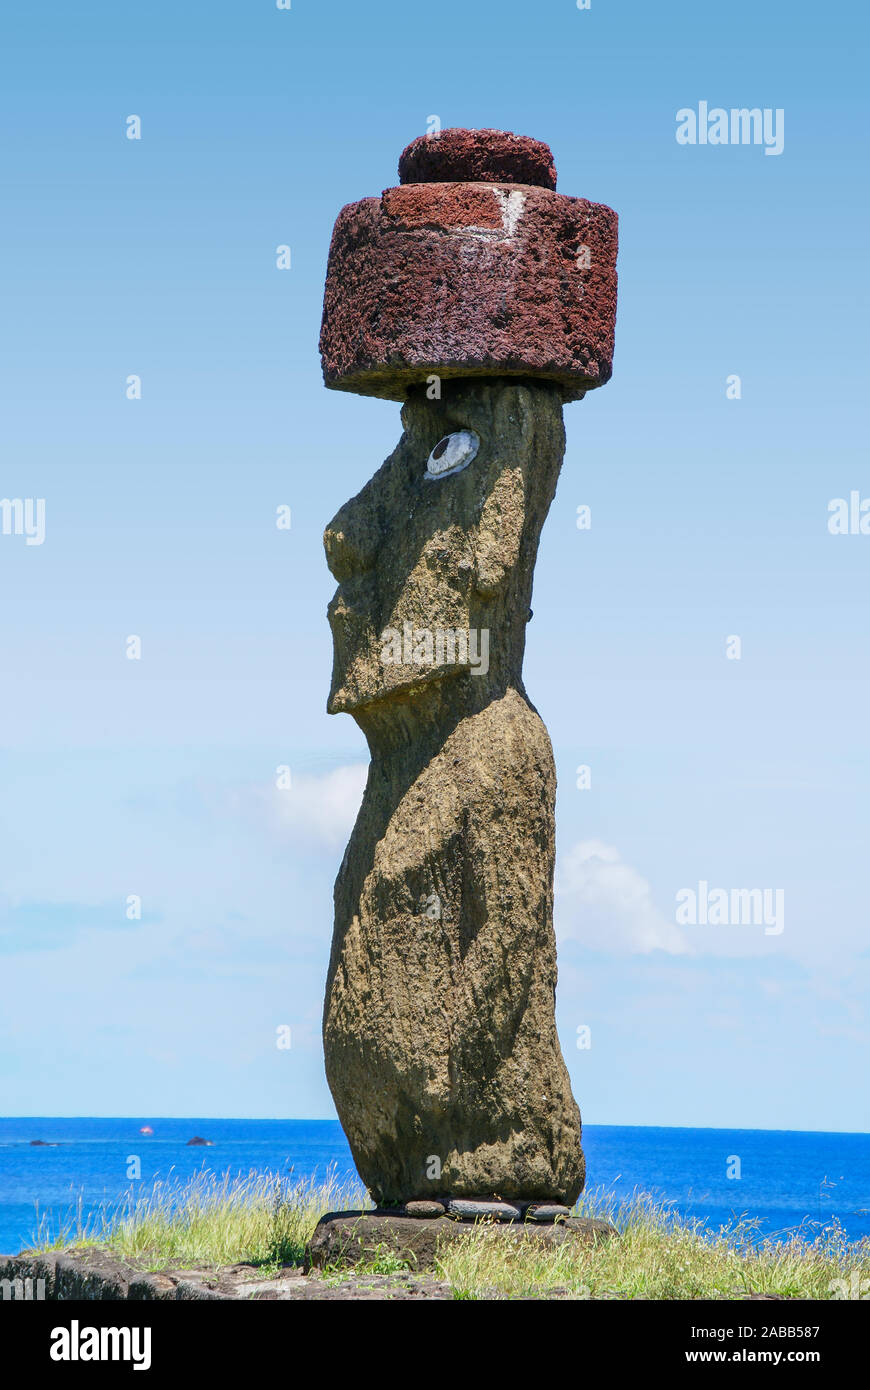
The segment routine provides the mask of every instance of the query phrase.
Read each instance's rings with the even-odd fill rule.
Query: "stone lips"
[[[474,182],[533,185],[555,190],[557,181],[552,152],[547,144],[530,138],[496,130],[451,128],[434,135],[420,137],[409,144],[400,157],[398,171],[401,184],[444,182]]]
[[[516,376],[557,382],[567,402],[608,381],[612,372],[616,299],[617,215],[610,208],[539,187],[476,182],[408,183],[342,208],[336,223],[329,255],[320,346],[326,386],[402,402],[410,386],[430,377]]]

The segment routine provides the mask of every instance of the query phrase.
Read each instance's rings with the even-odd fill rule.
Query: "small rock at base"
[[[465,1220],[483,1219],[488,1217],[500,1221],[514,1221],[520,1219],[520,1209],[516,1206],[505,1202],[481,1200],[457,1199],[451,1199],[448,1206],[448,1215]]]
[[[405,1203],[403,1210],[404,1214],[410,1217],[429,1218],[436,1218],[444,1215],[447,1208],[444,1203],[433,1200],[415,1200]]]
[[[538,1204],[529,1206],[526,1211],[526,1219],[538,1222],[551,1222],[564,1220],[570,1217],[570,1208],[557,1204]]]

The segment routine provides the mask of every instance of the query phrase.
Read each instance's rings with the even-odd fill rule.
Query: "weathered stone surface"
[[[286,1266],[266,1277],[256,1265],[237,1264],[216,1270],[194,1269],[146,1273],[96,1247],[42,1256],[0,1257],[0,1281],[10,1281],[0,1292],[0,1308],[5,1302],[30,1301],[161,1301],[297,1301],[444,1300],[453,1297],[449,1283],[424,1273],[398,1271],[391,1275],[356,1275],[349,1271],[343,1279],[322,1280],[316,1272],[306,1275],[300,1266]]]
[[[445,1214],[447,1209],[445,1204],[437,1201],[421,1200],[408,1202],[403,1209],[403,1214],[415,1218],[432,1218],[439,1217]]]
[[[0,1258],[0,1280],[31,1280],[34,1300],[42,1296],[47,1301],[189,1301],[235,1296],[230,1292],[220,1292],[218,1277],[205,1271],[170,1271],[159,1273],[144,1272],[101,1247],[85,1247],[61,1252]]]
[[[515,1205],[493,1200],[454,1199],[449,1202],[448,1213],[451,1217],[469,1221],[490,1219],[500,1221],[518,1221],[521,1217],[521,1208]]]
[[[306,1253],[306,1269],[358,1264],[371,1261],[391,1252],[419,1269],[433,1267],[439,1251],[454,1242],[464,1240],[506,1240],[519,1243],[532,1242],[544,1247],[560,1246],[566,1242],[595,1246],[618,1235],[615,1229],[604,1222],[577,1220],[556,1224],[510,1222],[475,1225],[446,1217],[426,1221],[406,1217],[366,1212],[327,1213],[318,1223]]]
[[[549,738],[523,687],[521,671],[537,542],[556,484],[565,443],[559,391],[546,383],[449,382],[439,402],[415,391],[403,409],[404,435],[388,461],[326,529],[326,556],[341,585],[329,608],[336,652],[329,711],[350,711],[367,736],[372,760],[362,805],[335,887],[336,920],[323,1015],[327,1078],[360,1174],[380,1206],[433,1196],[574,1202],[585,1180],[579,1119],[554,1025],[555,941],[552,924],[555,774]],[[469,654],[414,645],[392,663],[385,633],[489,632],[488,660],[473,667]],[[424,480],[425,462],[440,437],[467,427],[480,437],[479,453],[466,469],[442,480]]]
[[[407,166],[419,175],[457,171],[454,181],[409,182],[344,207],[336,222],[329,255],[320,346],[326,386],[404,401],[410,387],[432,377],[516,376],[554,381],[565,400],[581,399],[587,390],[603,385],[611,376],[616,303],[617,215],[608,207],[513,179],[518,172],[532,177],[528,151],[513,164],[492,132],[452,131],[425,146],[415,141]],[[470,181],[491,166],[493,177],[489,182]],[[550,151],[536,142],[525,142],[531,149]],[[503,163],[505,178],[494,178]],[[460,136],[470,143],[463,154]],[[494,142],[488,155],[486,137]]]
[[[538,1222],[550,1222],[567,1220],[570,1216],[570,1209],[560,1204],[530,1204],[527,1208],[525,1214],[526,1219]]]
[[[448,128],[438,133],[417,138],[406,147],[399,159],[398,173],[401,184],[448,182],[477,182],[541,186],[551,190],[556,190],[557,177],[552,152],[547,144],[528,137],[491,129]]]
[[[41,1255],[0,1256],[0,1308],[7,1304],[10,1317],[18,1300],[35,1301],[44,1294],[46,1301],[286,1301],[452,1300],[451,1284],[430,1274],[424,1264],[386,1275],[356,1272],[351,1264],[342,1274],[323,1277],[317,1267],[305,1273],[300,1265],[285,1266],[266,1275],[256,1265],[240,1264],[214,1269],[167,1270],[145,1274],[101,1249],[88,1248]],[[592,1248],[617,1234],[604,1223],[586,1221],[574,1236]],[[739,1286],[720,1295],[724,1299],[784,1301],[782,1295],[748,1292]],[[455,1236],[478,1238],[482,1228],[444,1219],[443,1228],[451,1227]],[[355,1242],[358,1260],[376,1257],[383,1234],[373,1233],[368,1252]],[[524,1228],[509,1224],[484,1228],[483,1235],[499,1239]],[[576,1291],[559,1288],[546,1291],[547,1300],[579,1297]],[[323,1233],[318,1236],[324,1264],[333,1262]],[[597,1293],[597,1298],[616,1299],[621,1295],[614,1290]],[[559,1227],[528,1227],[545,1233]],[[362,1213],[344,1213],[336,1216],[358,1218]],[[44,1291],[36,1287],[39,1278],[46,1279]],[[492,1289],[486,1297],[504,1297]],[[335,1250],[348,1243],[336,1240]],[[401,1246],[392,1246],[401,1255]]]

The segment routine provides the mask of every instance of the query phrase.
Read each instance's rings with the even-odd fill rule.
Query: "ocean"
[[[127,1119],[75,1118],[0,1118],[0,1253],[12,1254],[33,1241],[39,1220],[44,1217],[54,1232],[79,1202],[84,1216],[121,1198],[132,1186],[126,1171],[131,1156],[139,1156],[143,1187],[156,1178],[185,1178],[204,1169],[217,1175],[267,1170],[301,1177],[325,1177],[331,1168],[339,1179],[357,1177],[348,1146],[338,1122],[322,1120],[165,1119],[140,1117]],[[763,1236],[785,1235],[802,1226],[810,1236],[836,1219],[851,1240],[870,1235],[870,1134],[597,1126],[583,1126],[589,1189],[625,1198],[638,1189],[672,1203],[677,1211],[705,1222],[712,1230],[743,1216],[757,1219]],[[212,1140],[212,1147],[186,1147],[194,1134]],[[139,1132],[146,1124],[154,1130],[150,1136]],[[34,1139],[53,1147],[31,1146]]]

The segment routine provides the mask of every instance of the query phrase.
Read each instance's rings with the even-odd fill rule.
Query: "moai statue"
[[[558,194],[551,151],[537,141],[493,130],[449,130],[414,141],[400,157],[400,186],[342,209],[329,254],[321,348],[327,386],[402,401],[402,437],[390,457],[325,530],[327,561],[340,586],[328,610],[336,654],[328,710],[350,712],[367,737],[371,760],[363,801],[335,886],[335,922],[323,1024],[327,1078],[359,1172],[379,1207],[432,1197],[575,1202],[586,1178],[579,1118],[555,1027],[556,950],[552,919],[555,773],[548,732],[523,688],[522,665],[536,551],[565,452],[562,402],[579,399],[611,375],[616,292],[617,215],[605,206]]]

